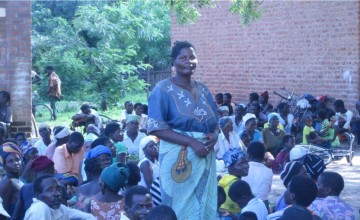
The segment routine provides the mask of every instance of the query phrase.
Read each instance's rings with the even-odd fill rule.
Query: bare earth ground
[[[345,158],[338,161],[333,161],[328,165],[326,170],[340,173],[343,177],[345,181],[345,187],[343,191],[340,196],[343,199],[352,205],[352,207],[360,212],[360,147],[355,147],[355,155],[353,159],[353,166],[349,166]],[[286,190],[280,178],[279,174],[274,174],[272,188],[269,200],[272,202],[276,203],[276,199]]]

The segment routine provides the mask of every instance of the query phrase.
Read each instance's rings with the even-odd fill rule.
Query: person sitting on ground
[[[90,158],[85,160],[85,170],[87,177],[87,181],[77,188],[75,198],[72,198],[68,203],[70,202],[69,206],[72,206],[74,203],[74,208],[78,209],[78,210],[86,212],[90,212],[90,202],[91,198],[97,195],[100,191],[99,180],[101,173],[103,169],[100,163],[97,158]]]
[[[68,219],[89,220],[93,220],[97,219],[90,214],[82,212],[78,210],[70,208],[62,204],[61,187],[59,183],[56,178],[51,175],[43,175],[36,178],[33,183],[33,186],[36,197],[28,210],[26,211],[24,220],[29,220],[52,219]]]
[[[18,195],[19,191],[24,184],[19,180],[22,166],[21,161],[21,151],[14,143],[6,142],[0,148],[0,154],[3,162],[6,173],[5,177],[0,181],[0,196],[3,200],[3,206],[7,213],[12,216],[15,208],[16,203],[18,199]]]
[[[335,172],[324,172],[319,176],[317,185],[318,189],[317,197],[318,197],[308,208],[318,215],[324,220],[341,219],[349,219],[353,220],[357,219],[358,215],[354,209],[350,205],[340,198],[340,194],[344,188],[344,181],[343,177],[339,174]]]
[[[243,122],[245,126],[245,130],[239,133],[238,135],[241,139],[241,137],[243,133],[247,133],[250,137],[251,142],[258,141],[263,141],[261,132],[255,128],[257,128],[257,120],[255,115],[250,113],[247,113],[243,118]]]
[[[281,149],[281,145],[283,138],[285,134],[284,130],[278,128],[279,122],[279,117],[277,113],[271,113],[266,117],[268,117],[269,127],[262,130],[262,135],[264,143],[268,152],[270,152],[275,158]]]
[[[56,148],[54,154],[53,160],[55,165],[55,169],[57,173],[64,177],[75,176],[78,180],[80,176],[79,167],[80,163],[84,155],[84,152],[82,147],[84,143],[84,139],[81,133],[77,132],[73,132],[69,137],[69,139],[67,143]]]
[[[95,140],[99,138],[100,134],[100,129],[99,129],[93,124],[89,124],[87,127],[85,136],[84,137],[84,144],[83,149],[84,147],[84,151],[85,155],[91,148],[91,145]]]
[[[349,131],[350,127],[351,119],[352,121],[353,114],[351,111],[346,109],[343,101],[341,100],[336,100],[334,103],[334,109],[336,113],[335,118],[336,116],[337,121],[335,123],[336,128],[336,132],[337,134],[341,134],[345,132]],[[341,121],[340,118],[344,119],[344,122]]]
[[[259,220],[263,220],[267,217],[268,211],[264,203],[261,199],[257,198],[254,196],[248,183],[242,180],[237,180],[230,186],[229,193],[228,193],[230,198],[241,208],[241,213],[248,212],[254,212]]]
[[[238,220],[258,220],[258,219],[256,215],[254,212],[246,211],[248,212],[245,212],[240,215]]]
[[[36,143],[35,141],[34,147],[37,148],[39,155],[45,155],[46,150],[51,143],[52,142],[51,137],[51,130],[50,126],[44,123],[43,123],[39,125],[39,133],[41,137]]]
[[[240,148],[242,151],[247,150],[242,148],[242,145],[239,136],[233,131],[233,127],[231,118],[229,117],[223,117],[219,119],[219,127],[221,132],[219,134],[217,142],[214,147],[214,151],[216,154],[216,158],[219,160],[223,158],[224,153],[228,151],[231,148]]]
[[[235,106],[234,115],[230,116],[231,119],[233,123],[233,131],[237,134],[238,134],[244,130],[245,130],[245,127],[243,123],[242,124],[244,114],[246,111],[246,110],[245,106],[240,104],[240,105]]]
[[[302,144],[309,144],[310,136],[309,138],[310,133],[315,132],[315,130],[312,126],[312,119],[311,115],[304,115],[302,121],[303,119],[304,126],[303,131],[303,135]],[[311,139],[314,143],[316,140],[314,139],[318,137],[317,136],[316,133],[314,138],[314,134],[313,134]]]
[[[120,118],[120,122],[124,125],[126,124],[126,120],[128,116],[134,114],[133,112],[134,108],[133,103],[130,101],[126,101],[124,104],[124,106],[125,110],[121,113]]]
[[[243,149],[247,149],[251,141],[251,138],[249,134],[245,132],[241,134],[240,139],[242,143],[242,147]],[[246,151],[248,150],[244,151],[244,152],[248,152]]]
[[[223,105],[220,106],[217,108],[218,118],[229,116],[229,107],[227,106],[221,106]]]
[[[279,103],[277,107],[278,113],[280,117],[279,116],[279,121],[280,123],[283,127],[286,134],[291,134],[293,129],[293,124],[295,123],[294,119],[294,115],[290,113],[290,106],[286,103]]]
[[[106,125],[103,136],[110,138],[116,149],[116,154],[117,162],[124,163],[126,163],[126,159],[128,150],[127,148],[122,142],[124,138],[124,133],[120,125],[121,124],[119,124],[115,122],[111,122]]]
[[[99,183],[101,192],[91,199],[90,206],[91,214],[99,220],[117,220],[121,218],[121,214],[124,210],[124,202],[123,195],[118,194],[121,188],[123,188],[127,182],[129,174],[129,170],[126,165],[120,163],[116,163],[104,169],[101,174]]]
[[[137,114],[140,118],[139,127],[139,131],[145,133],[147,133],[147,124],[148,116],[145,114],[143,114],[143,105],[140,103],[135,103],[134,108],[136,116]]]
[[[98,113],[95,109],[92,109],[88,104],[84,104],[80,107],[80,111],[71,117],[73,121],[72,124],[73,127],[77,127],[84,126],[84,130],[85,132],[89,124],[94,124],[96,125],[98,129],[102,129],[101,119]]]
[[[30,172],[34,173],[34,179],[32,179],[20,189],[19,195],[13,216],[12,216],[14,220],[23,219],[25,215],[25,213],[29,208],[33,202],[33,198],[35,198],[35,193],[33,187],[33,180],[38,177],[44,175],[54,175],[55,173],[54,162],[45,156],[39,156],[32,161],[30,169]],[[62,186],[62,204],[66,205],[67,195],[66,188]]]
[[[306,215],[311,217],[309,218],[302,218],[306,219],[321,220],[318,216],[312,214],[307,207],[313,202],[316,197],[317,192],[317,188],[315,183],[309,176],[295,175],[291,180],[288,185],[287,189],[284,194],[285,202],[289,207],[298,209],[300,215]],[[286,214],[288,208],[279,211],[271,214],[266,218],[268,220],[284,219],[280,217]]]
[[[280,178],[283,182],[283,185],[287,188],[289,183],[294,176],[300,175],[305,176],[309,176],[303,164],[303,163],[297,161],[293,161],[285,164],[281,173],[280,174]],[[274,211],[279,211],[287,207],[288,206],[285,202],[284,194],[282,194],[277,200],[276,204],[274,208]]]
[[[49,145],[48,146],[45,152],[45,156],[52,160],[56,148],[65,144],[68,142],[68,139],[71,133],[71,131],[66,127],[60,126],[56,126],[58,127],[54,127],[53,131],[54,135],[54,139],[52,143]]]
[[[318,118],[320,119],[321,123],[320,136],[327,141],[331,142],[331,146],[339,146],[340,144],[338,137],[335,133],[334,124],[336,121],[335,117],[334,116],[330,117],[330,121],[329,123],[328,116],[326,113],[326,110],[322,109],[319,111],[318,112]]]
[[[259,128],[263,128],[265,123],[267,122],[267,116],[264,114],[260,112],[260,104],[257,102],[253,102],[248,108],[247,112],[255,115],[258,122],[257,121],[257,125]]]
[[[85,164],[85,161],[88,159],[96,158],[100,164],[102,169],[103,169],[111,165],[113,161],[112,162],[112,157],[113,153],[111,149],[107,146],[103,145],[100,145],[96,146],[86,153],[85,158],[86,159],[82,160],[80,165],[79,166],[80,170],[79,173],[81,173],[81,177],[79,180],[80,185],[82,182],[87,180],[87,173],[85,172],[86,177],[82,175],[82,169]]]
[[[2,126],[4,128],[6,136],[8,133],[8,129],[13,121],[13,116],[12,109],[10,106],[10,95],[8,92],[4,91],[0,91],[0,126]]]
[[[27,139],[27,137],[25,133],[23,132],[18,132],[16,133],[14,138],[15,138],[17,142],[17,146],[21,149],[23,145],[27,145],[28,144]]]
[[[259,102],[259,97],[258,93],[254,92],[252,93],[250,93],[249,96],[249,102],[247,106],[248,107],[254,102]]]
[[[161,205],[157,206],[152,209],[151,209],[146,218],[146,220],[153,220],[157,219],[166,220],[177,220],[177,217],[174,211],[171,207],[164,205]]]
[[[224,187],[218,186],[217,203],[217,209],[216,220],[222,220],[222,216],[225,214],[226,215],[227,213],[224,213],[222,209],[220,208],[222,204],[224,204],[226,200],[226,194],[223,188]],[[225,211],[227,212],[226,209]]]
[[[140,169],[135,162],[131,161],[126,164],[129,169],[130,173],[129,175],[127,184],[125,186],[125,191],[133,186],[137,186],[141,179]]]
[[[265,166],[263,162],[265,157],[265,152],[266,150],[264,145],[260,142],[251,142],[247,150],[249,161],[249,170],[248,175],[242,178],[245,181],[251,186],[251,189],[255,196],[263,201],[266,205],[266,207],[269,207],[269,203],[268,200],[271,189],[272,183],[273,174],[272,170]]]
[[[222,106],[227,106],[229,109],[229,114],[227,115],[233,115],[233,112],[235,107],[235,103],[232,102],[232,95],[229,93],[224,93],[223,98],[223,102]]]
[[[158,155],[159,155],[158,151],[158,147],[154,136],[146,136],[141,140],[140,145],[141,150],[139,150],[144,152],[145,156],[138,164],[139,168],[140,168],[141,180],[139,184],[140,185],[150,189],[154,180],[159,177],[159,170]]]
[[[259,102],[261,109],[262,110],[260,110],[262,114],[267,115],[267,113],[268,111],[273,109],[273,106],[272,105],[268,103],[269,97],[268,91],[264,91],[266,92],[261,93],[259,97]]]
[[[277,155],[272,165],[272,169],[274,173],[278,173],[282,171],[283,170],[286,163],[290,162],[290,158],[289,156],[291,149],[293,149],[295,145],[295,138],[293,135],[287,134],[285,135],[284,136],[282,142],[283,147],[282,149]]]
[[[152,199],[150,193],[148,189],[142,186],[133,186],[125,191],[125,212],[123,212],[122,211],[120,220],[145,220],[149,212],[153,207]]]
[[[21,149],[22,153],[22,165],[23,169],[20,178],[22,182],[26,183],[30,181],[31,181],[32,177],[31,178],[32,174],[29,171],[31,168],[32,163],[35,158],[39,156],[37,148],[34,147],[30,144],[28,144]]]
[[[229,190],[231,186],[235,181],[240,179],[248,175],[249,169],[249,164],[243,152],[240,148],[230,148],[223,156],[223,158],[225,165],[228,169],[229,174],[224,175],[219,182],[219,186],[223,187],[225,191],[226,195],[226,201],[222,204],[221,209],[228,211],[226,214],[230,215],[228,219],[232,219],[232,214],[239,214],[240,208],[234,201],[230,199]],[[224,214],[226,213],[221,213]]]
[[[128,149],[129,159],[135,161],[139,160],[139,148],[141,139],[145,137],[147,135],[143,134],[145,133],[139,132],[139,125],[140,117],[136,115],[128,115],[127,119],[126,120],[126,125],[127,129],[125,133],[124,134],[124,138],[122,142],[127,148]]]
[[[217,107],[220,107],[223,103],[223,94],[221,93],[217,93],[215,96],[215,100]]]

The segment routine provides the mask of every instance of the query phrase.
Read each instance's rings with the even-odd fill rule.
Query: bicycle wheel
[[[312,145],[311,145],[309,149],[311,151],[309,152],[318,156],[324,160],[325,165],[326,165],[330,164],[333,158],[332,159],[332,155],[330,151],[331,150],[324,149],[324,148]]]
[[[36,122],[40,123],[43,122],[47,122],[52,120],[52,109],[48,106],[45,104],[37,104],[35,107],[35,112],[34,117],[35,115]]]

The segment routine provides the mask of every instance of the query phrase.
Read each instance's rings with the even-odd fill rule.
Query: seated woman
[[[90,213],[99,220],[112,220],[121,219],[121,214],[124,210],[125,206],[124,201],[124,197],[119,194],[120,189],[124,188],[128,180],[129,174],[130,171],[126,165],[120,163],[116,163],[104,169],[101,174],[99,183],[101,192],[91,199],[90,204]]]
[[[155,136],[147,136],[142,139],[140,143],[140,151],[143,151],[144,155],[140,162],[138,163],[139,169],[140,167],[141,180],[139,184],[140,185],[150,189],[151,186],[154,180],[159,177],[158,147],[156,141]]]
[[[145,133],[147,133],[147,124],[148,116],[145,114],[143,114],[143,105],[140,103],[135,103],[134,106],[135,114],[139,116],[140,118],[139,127],[139,131]]]
[[[216,154],[216,158],[218,159],[222,159],[225,152],[226,152],[231,148],[239,148],[243,151],[246,151],[246,149],[243,149],[239,136],[233,131],[233,126],[232,121],[230,117],[223,117],[219,119],[219,127],[221,131],[218,138],[217,142],[214,147],[214,151]]]
[[[137,115],[128,115],[126,121],[126,125],[127,129],[125,133],[124,132],[124,137],[122,143],[123,144],[127,147],[128,151],[129,159],[134,161],[138,161],[139,159],[139,147],[141,139],[146,136],[145,134],[139,131],[139,127],[140,117]]]
[[[0,91],[0,125],[5,129],[5,133],[7,136],[8,129],[13,121],[12,116],[13,118],[12,109],[10,106],[10,95],[8,92],[4,91]]]
[[[243,133],[247,133],[250,137],[251,138],[251,142],[258,141],[263,141],[261,132],[260,131],[256,129],[257,125],[257,120],[255,115],[250,113],[247,113],[243,118],[243,122],[245,126],[245,130],[239,133],[238,136],[241,137]]]
[[[280,150],[282,141],[285,134],[284,130],[278,128],[279,122],[279,117],[277,113],[271,113],[266,117],[268,117],[269,127],[262,130],[262,134],[263,140],[268,152],[269,152],[275,157]]]
[[[261,110],[259,102],[253,102],[249,105],[248,109],[248,113],[251,113],[255,115],[257,120],[257,125],[259,128],[263,128],[265,123],[267,122],[267,116],[259,111]]]

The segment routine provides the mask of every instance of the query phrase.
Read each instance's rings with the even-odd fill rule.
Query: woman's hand
[[[197,156],[202,157],[206,157],[208,155],[209,151],[210,150],[207,150],[204,144],[200,142],[195,139],[192,140],[194,141],[191,141],[189,145],[195,152]]]
[[[205,135],[206,140],[205,144],[205,148],[209,151],[213,150],[218,138],[218,134],[214,133],[209,133]]]

